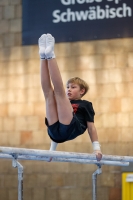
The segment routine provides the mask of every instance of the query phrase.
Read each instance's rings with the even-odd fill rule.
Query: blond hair
[[[74,83],[79,85],[80,87],[80,89],[85,89],[85,91],[83,95],[81,96],[83,96],[88,92],[89,88],[88,84],[83,80],[78,77],[74,77],[70,78],[67,82],[67,85],[71,83]]]

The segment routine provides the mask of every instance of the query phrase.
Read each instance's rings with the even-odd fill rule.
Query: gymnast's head
[[[82,97],[88,92],[89,88],[88,84],[82,79],[78,77],[73,77],[69,79],[66,84],[67,88],[68,88],[69,85],[72,84],[78,85],[80,89],[81,92],[82,90],[81,94],[81,98]]]

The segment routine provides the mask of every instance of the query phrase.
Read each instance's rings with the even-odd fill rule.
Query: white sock
[[[58,144],[58,143],[55,142],[51,140],[50,152],[51,151],[55,151]]]
[[[46,47],[46,34],[44,34],[39,38],[38,42],[39,48],[39,54],[41,59],[46,59],[45,51]]]
[[[46,50],[45,51],[46,59],[51,59],[55,58],[54,47],[55,41],[54,37],[50,34],[47,34],[46,39]]]

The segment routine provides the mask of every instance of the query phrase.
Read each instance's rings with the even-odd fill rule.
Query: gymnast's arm
[[[96,128],[93,122],[87,122],[88,132],[92,143],[94,152],[98,161],[100,161],[102,158],[102,153],[100,147],[100,145],[98,141],[98,137]]]

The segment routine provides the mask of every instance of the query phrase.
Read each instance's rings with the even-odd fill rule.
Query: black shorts
[[[61,123],[58,121],[53,124],[49,126],[48,123],[47,118],[45,118],[45,123],[48,128],[48,134],[53,141],[59,143],[65,142],[66,141],[71,140],[84,133],[86,129],[86,127],[82,126],[75,115],[74,115],[72,120],[70,124],[69,125],[65,125]]]

